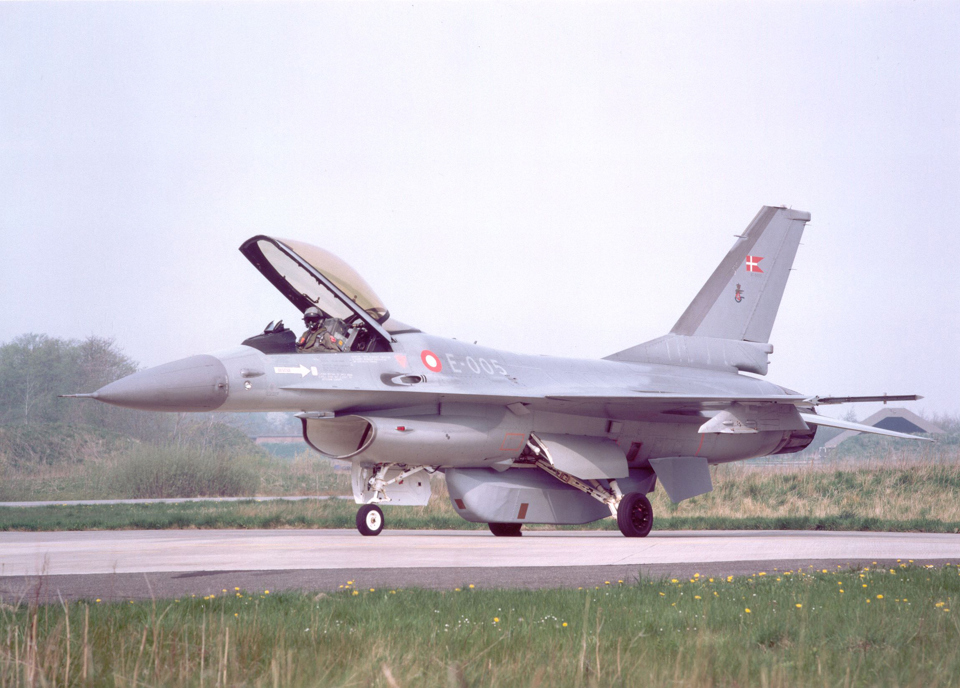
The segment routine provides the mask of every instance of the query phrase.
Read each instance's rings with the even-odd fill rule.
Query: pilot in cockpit
[[[337,334],[329,330],[338,328],[326,328],[326,322],[334,319],[325,319],[322,311],[315,307],[309,307],[304,313],[304,319],[307,329],[297,342],[297,352],[330,353],[343,351],[343,340],[338,338]]]

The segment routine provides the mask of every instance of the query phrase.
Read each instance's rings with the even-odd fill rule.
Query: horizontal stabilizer
[[[800,415],[805,423],[865,433],[896,437],[901,438],[933,442],[933,439],[862,424],[830,418],[814,414],[801,413]]]
[[[885,395],[865,396],[829,397],[813,397],[810,401],[817,405],[828,405],[848,403],[888,402],[895,401],[915,401],[924,398],[919,395]]]

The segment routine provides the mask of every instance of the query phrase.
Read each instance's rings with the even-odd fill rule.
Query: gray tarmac
[[[362,537],[353,530],[168,530],[160,531],[0,532],[0,594],[4,601],[56,601],[60,599],[142,599],[214,594],[237,587],[249,591],[332,591],[352,580],[358,587],[391,588],[416,587],[447,589],[471,584],[487,588],[588,587],[642,578],[748,575],[761,571],[808,569],[829,570],[910,562],[923,565],[960,564],[960,534],[777,531],[657,531],[642,539],[628,539],[615,532],[546,531],[527,533],[522,538],[497,538],[484,531],[385,531],[378,537]]]

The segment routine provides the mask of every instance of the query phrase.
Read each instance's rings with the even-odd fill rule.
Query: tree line
[[[195,432],[198,424],[226,423],[251,435],[296,434],[300,424],[289,416],[277,414],[180,414],[147,412],[121,408],[89,400],[60,398],[64,394],[92,392],[139,369],[139,363],[123,353],[113,339],[93,335],[82,340],[53,337],[43,334],[27,333],[0,345],[0,425],[39,424],[79,424],[101,428],[151,442],[178,440],[186,427]]]

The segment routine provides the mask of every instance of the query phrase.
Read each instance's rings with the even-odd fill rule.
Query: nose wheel
[[[366,504],[359,509],[356,518],[356,526],[361,535],[368,536],[376,536],[383,530],[384,524],[384,518],[382,510],[375,504]]]

